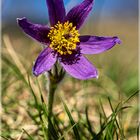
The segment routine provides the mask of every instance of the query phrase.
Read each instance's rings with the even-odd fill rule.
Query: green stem
[[[64,72],[62,68],[59,72],[58,70],[57,63],[57,61],[55,65],[54,71],[49,71],[47,76],[48,80],[47,86],[48,90],[48,140],[51,140],[51,136],[50,132],[52,123],[51,120],[52,122],[53,112],[53,106],[55,91],[57,87],[57,86],[62,79],[64,78],[65,72],[65,70]]]
[[[54,96],[56,88],[56,84],[50,81],[49,85],[48,96],[48,116],[52,116],[52,112],[53,106]]]
[[[57,87],[57,83],[55,83],[53,79],[52,79],[50,74],[48,74],[48,140],[51,140],[51,135],[50,137],[49,131],[51,126],[49,125],[51,125],[50,122],[52,117],[53,111],[52,113],[53,107],[54,97],[55,91]]]

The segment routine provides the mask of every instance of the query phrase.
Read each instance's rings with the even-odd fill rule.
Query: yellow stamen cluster
[[[51,27],[51,29],[48,35],[48,36],[50,39],[51,40],[50,47],[61,55],[73,54],[72,53],[72,51],[76,49],[76,46],[79,41],[80,43],[79,38],[79,34],[77,29],[76,31],[76,27],[73,27],[73,24],[68,22],[68,21],[64,23],[62,23],[58,22],[54,27]]]

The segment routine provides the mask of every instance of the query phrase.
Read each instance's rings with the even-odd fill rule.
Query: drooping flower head
[[[98,77],[98,73],[96,68],[87,60],[83,54],[96,54],[101,53],[108,50],[112,48],[115,44],[120,43],[120,40],[116,37],[104,37],[92,36],[88,35],[84,36],[80,35],[78,31],[88,15],[92,8],[94,0],[85,0],[80,4],[71,9],[66,15],[63,0],[46,0],[46,1],[48,8],[49,17],[51,28],[46,25],[34,24],[30,22],[25,18],[19,18],[17,19],[18,23],[18,25],[22,28],[25,33],[42,44],[46,46],[37,58],[33,67],[33,73],[37,76],[45,72],[50,70],[56,62],[58,60],[62,66],[65,70],[67,72],[72,76],[79,79],[83,79],[96,78]]]

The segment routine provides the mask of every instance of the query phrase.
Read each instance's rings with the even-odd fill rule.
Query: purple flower
[[[50,70],[56,62],[58,60],[65,70],[67,72],[72,76],[79,79],[83,79],[96,78],[98,77],[98,73],[96,68],[87,60],[83,54],[96,54],[101,53],[112,48],[115,44],[120,43],[120,40],[116,37],[102,37],[86,35],[87,36],[80,36],[78,31],[88,15],[92,8],[93,4],[93,0],[85,0],[80,4],[71,9],[66,15],[63,0],[46,0],[48,8],[49,18],[51,26],[50,28],[46,25],[34,24],[30,22],[25,18],[18,18],[17,20],[19,25],[23,30],[24,32],[34,39],[46,46],[44,50],[41,52],[36,61],[33,68],[33,73],[37,76],[45,72]]]

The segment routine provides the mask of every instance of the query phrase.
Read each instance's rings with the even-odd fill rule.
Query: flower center
[[[73,24],[68,22],[68,21],[64,23],[62,23],[58,22],[54,27],[51,27],[51,29],[48,35],[48,36],[50,39],[51,40],[50,47],[61,55],[73,54],[72,53],[74,49],[75,51],[78,42],[80,42],[79,38],[79,34],[77,29],[76,31],[76,27],[73,27]]]

